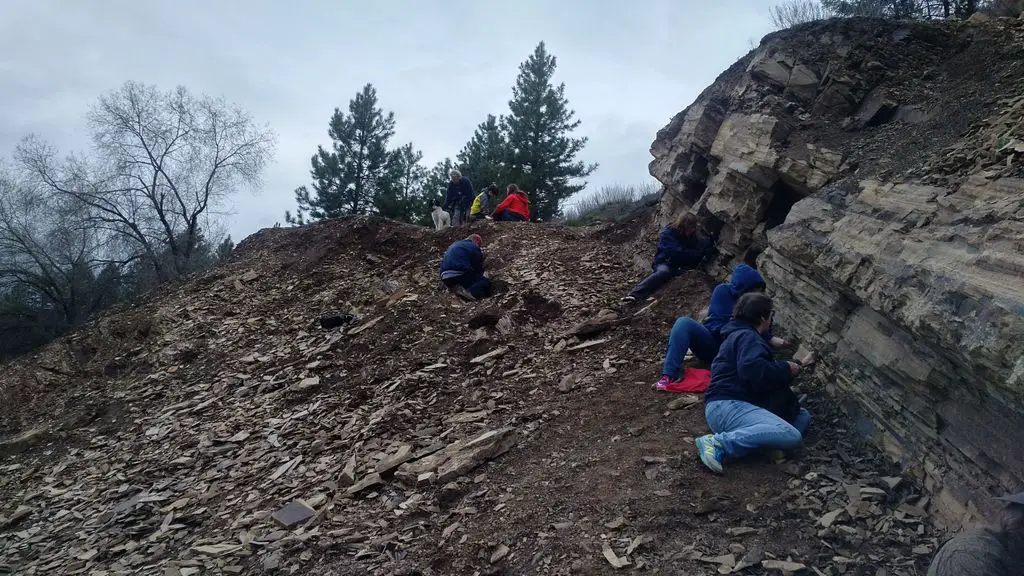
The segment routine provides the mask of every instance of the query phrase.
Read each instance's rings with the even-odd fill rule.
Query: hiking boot
[[[629,304],[636,302],[637,298],[631,295],[628,295],[620,299],[620,302],[624,303]]]
[[[717,474],[723,474],[722,460],[724,455],[721,445],[714,439],[713,435],[706,435],[695,439],[695,442],[700,459],[705,466]]]
[[[672,382],[671,377],[663,375],[659,380],[654,386],[657,391],[666,391]]]
[[[453,291],[456,295],[465,300],[470,301],[476,301],[476,298],[464,287],[460,285],[456,285]]]

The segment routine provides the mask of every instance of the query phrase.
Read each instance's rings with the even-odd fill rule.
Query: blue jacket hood
[[[729,287],[735,296],[738,296],[757,286],[766,284],[763,278],[757,270],[746,264],[740,264],[735,269],[730,280]]]

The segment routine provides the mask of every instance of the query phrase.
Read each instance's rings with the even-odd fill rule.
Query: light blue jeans
[[[709,366],[717,354],[721,343],[703,324],[689,317],[681,317],[676,320],[670,333],[668,347],[664,360],[662,375],[667,376],[672,380],[678,380],[687,350],[693,350],[696,357]]]
[[[723,449],[726,457],[738,458],[755,449],[765,448],[786,450],[797,447],[802,441],[803,435],[811,420],[811,414],[803,407],[792,424],[769,411],[749,403],[737,400],[714,400],[706,404],[705,411],[706,420],[716,439]]]

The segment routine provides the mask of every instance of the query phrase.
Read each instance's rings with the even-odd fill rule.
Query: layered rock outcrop
[[[1018,88],[1024,84],[1024,22],[1007,19],[984,23],[911,24],[849,19],[807,25],[767,37],[760,47],[735,65],[657,135],[650,172],[665,185],[661,207],[665,219],[685,210],[694,210],[717,236],[723,264],[756,256],[778,305],[780,322],[824,357],[817,375],[857,419],[859,432],[879,442],[893,457],[922,477],[933,494],[933,510],[952,528],[978,521],[994,508],[990,496],[1024,487],[1024,104]]]

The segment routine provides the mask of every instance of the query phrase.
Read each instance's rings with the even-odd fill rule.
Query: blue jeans
[[[475,298],[479,299],[490,295],[492,287],[491,280],[482,274],[466,273],[458,276],[441,280],[449,288],[459,285],[463,287]]]
[[[705,363],[710,364],[717,354],[721,343],[705,326],[689,317],[681,317],[676,320],[670,333],[667,351],[664,360],[662,375],[667,376],[674,381],[679,378],[685,355],[688,349],[692,349],[696,357]]]
[[[723,448],[726,457],[738,458],[750,451],[761,448],[780,449],[786,450],[797,447],[802,441],[803,435],[811,420],[811,414],[803,407],[792,425],[768,410],[746,402],[735,400],[713,400],[705,405],[705,417],[714,437]]]
[[[655,292],[672,278],[677,275],[677,270],[666,264],[658,264],[652,273],[633,288],[629,295],[639,300],[645,299]]]

